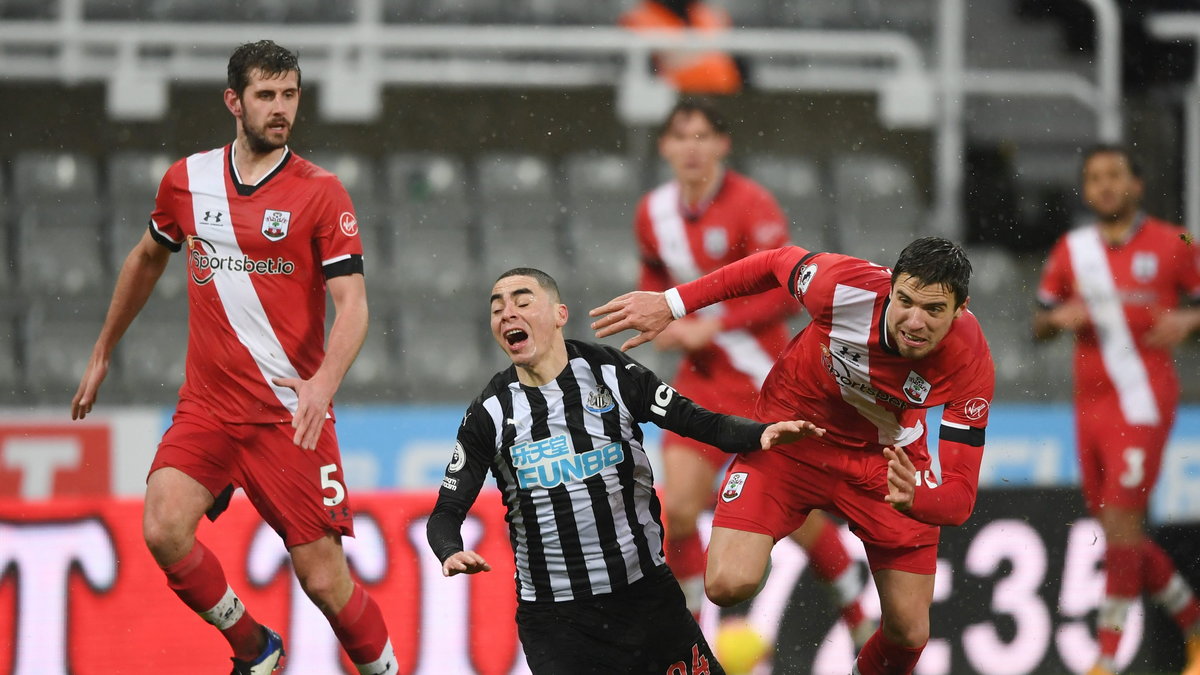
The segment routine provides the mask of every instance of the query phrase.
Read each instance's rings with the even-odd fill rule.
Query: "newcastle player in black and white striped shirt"
[[[517,569],[518,629],[531,670],[537,675],[594,673],[723,674],[663,558],[663,530],[650,462],[644,450],[639,422],[650,422],[731,452],[750,451],[825,432],[809,422],[792,421],[767,424],[715,413],[695,405],[620,351],[596,344],[565,340],[562,331],[569,315],[553,279],[537,269],[518,268],[502,274],[491,291],[491,327],[493,336],[515,365],[495,375],[467,411],[426,534],[446,576],[491,570],[487,562],[474,551],[464,551],[460,528],[490,470],[505,502]]]

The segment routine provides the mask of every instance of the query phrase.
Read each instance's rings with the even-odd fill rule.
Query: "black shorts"
[[[724,675],[698,625],[688,610],[677,582],[667,567],[662,566],[653,574],[613,593],[564,602],[520,602],[516,616],[519,633],[531,672],[535,675],[690,675],[697,674]]]

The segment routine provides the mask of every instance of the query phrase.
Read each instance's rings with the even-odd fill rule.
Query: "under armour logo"
[[[855,351],[851,351],[846,345],[842,345],[836,354],[844,359],[848,359],[857,364],[861,357],[861,353]]]
[[[222,224],[222,218],[225,214],[219,211],[206,211],[203,220],[206,223],[210,223],[219,225]]]

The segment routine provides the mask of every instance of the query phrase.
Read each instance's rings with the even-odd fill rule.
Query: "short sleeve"
[[[185,160],[180,160],[171,166],[162,178],[156,195],[154,209],[150,217],[149,230],[155,241],[174,252],[179,252],[186,238],[178,219],[179,208],[187,205],[185,184],[182,175],[185,169]]]
[[[1058,305],[1070,298],[1073,292],[1073,277],[1065,238],[1062,238],[1052,249],[1044,268],[1037,292],[1038,301],[1043,307],[1048,308]]]
[[[744,243],[746,255],[759,251],[782,247],[788,245],[790,241],[786,217],[776,201],[769,193],[763,190],[752,211],[748,215],[749,220]]]
[[[317,248],[325,276],[329,278],[350,274],[363,274],[363,250],[356,213],[348,193],[336,177],[330,177],[324,190],[322,212],[318,218],[315,233]]]
[[[974,367],[963,369],[956,379],[963,384],[952,402],[947,403],[943,412],[941,438],[958,442],[977,447],[983,445],[983,431],[988,423],[991,403],[994,392],[994,366],[990,351],[980,337],[980,348],[983,353],[976,355],[972,362]]]

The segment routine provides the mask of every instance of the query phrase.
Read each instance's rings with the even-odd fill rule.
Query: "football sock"
[[[1142,570],[1144,587],[1154,601],[1167,610],[1186,637],[1195,627],[1200,617],[1200,605],[1197,601],[1193,591],[1177,570],[1171,559],[1162,548],[1148,538],[1142,544]]]
[[[255,621],[228,584],[219,561],[202,543],[196,540],[191,551],[181,560],[163,568],[169,586],[188,607],[199,614],[202,619],[219,629],[232,648],[236,658],[246,660],[257,658],[262,649],[262,631],[260,625]]]
[[[378,605],[359,584],[355,584],[350,598],[341,611],[328,620],[343,648],[361,673],[397,673],[398,669],[382,614]]]
[[[865,583],[852,563],[851,559],[840,538],[837,526],[823,519],[823,524],[811,547],[807,552],[814,574],[823,582],[829,585],[836,595],[843,620],[852,630],[866,618],[858,600]]]
[[[705,554],[699,534],[696,530],[684,538],[672,538],[669,526],[667,530],[666,552],[668,564],[678,580],[683,591],[689,611],[698,616],[704,598],[703,579],[705,568]]]
[[[1100,606],[1097,618],[1097,635],[1101,658],[1111,659],[1115,657],[1130,605],[1140,595],[1142,583],[1142,546],[1114,545],[1108,547],[1105,553],[1106,581],[1106,594]]]
[[[881,630],[877,630],[866,643],[860,652],[856,661],[856,671],[862,675],[907,675],[912,672],[924,648],[924,644],[918,647],[905,647],[891,643],[883,634]]]

